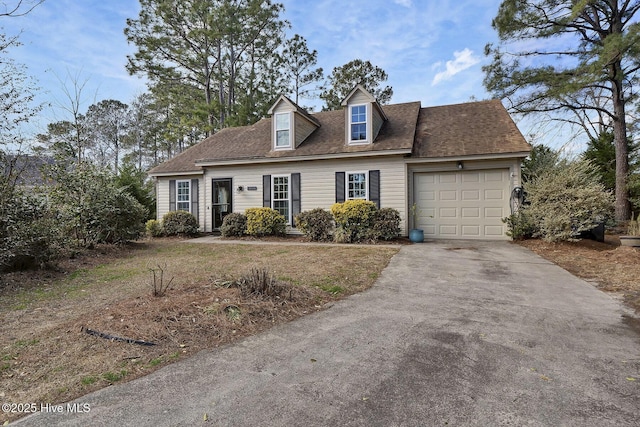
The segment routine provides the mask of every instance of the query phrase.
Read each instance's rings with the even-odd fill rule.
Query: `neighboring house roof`
[[[484,101],[426,108],[421,109],[416,132],[416,141],[412,155],[421,158],[436,158],[519,153],[528,153],[531,149],[506,110],[499,100]]]
[[[54,164],[55,160],[51,157],[45,156],[23,155],[8,155],[0,165],[1,167],[0,172],[7,177],[10,173],[16,175],[16,185],[30,187],[49,184],[49,180],[42,173],[42,169],[45,165],[49,166]]]
[[[382,106],[386,119],[373,144],[349,145],[345,143],[346,117],[345,110],[321,112],[309,115],[320,126],[294,150],[273,150],[271,118],[265,118],[250,126],[223,129],[168,161],[157,166],[149,171],[150,175],[172,175],[202,172],[202,166],[242,161],[294,160],[317,156],[368,155],[390,153],[398,153],[413,157],[424,158],[460,157],[476,155],[494,155],[510,153],[528,153],[531,148],[519,131],[500,101],[495,100],[438,107],[420,108],[420,102],[414,102]]]

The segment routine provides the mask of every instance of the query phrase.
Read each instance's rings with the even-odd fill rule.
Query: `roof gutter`
[[[185,171],[163,172],[159,172],[155,173],[149,172],[148,175],[154,177],[172,176],[181,175],[202,175],[204,174],[204,170],[199,170],[197,171]]]
[[[460,156],[440,157],[409,157],[405,160],[410,164],[417,163],[433,163],[444,162],[459,161],[482,160],[489,160],[513,158],[526,158],[531,153],[527,151],[523,151],[521,152],[493,154],[469,155]]]
[[[345,159],[371,157],[390,156],[398,155],[405,156],[411,153],[411,149],[404,149],[400,150],[386,150],[363,152],[341,153],[317,155],[282,157],[278,157],[270,158],[266,157],[222,160],[208,159],[195,160],[195,165],[201,167],[231,165],[239,165],[265,163],[265,164],[274,163],[294,162],[319,160]]]

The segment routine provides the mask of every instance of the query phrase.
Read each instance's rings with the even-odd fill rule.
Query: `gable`
[[[279,150],[283,149],[287,150],[294,149],[304,142],[307,138],[320,124],[310,115],[304,110],[284,95],[281,95],[278,99],[268,111],[271,116],[272,122],[272,138],[273,142],[272,146],[274,150]],[[288,143],[283,143],[278,139],[278,135],[285,132],[289,136]]]
[[[345,120],[346,124],[345,129],[345,140],[347,145],[357,145],[374,143],[377,139],[379,133],[384,123],[387,119],[385,112],[372,95],[362,86],[359,83],[345,98],[341,104],[344,108]]]

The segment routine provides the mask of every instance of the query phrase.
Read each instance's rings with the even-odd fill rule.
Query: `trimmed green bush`
[[[195,235],[200,231],[195,216],[188,212],[180,210],[172,211],[165,214],[162,219],[163,229],[165,235],[170,236],[178,235],[185,236],[190,236]]]
[[[146,222],[145,226],[147,233],[150,237],[161,237],[163,234],[163,229],[161,221],[155,220],[156,219],[151,219]]]
[[[346,243],[359,242],[367,240],[376,240],[374,227],[377,211],[375,203],[365,200],[349,200],[342,203],[336,203],[331,206],[331,212],[336,223],[336,231],[334,235],[334,240],[340,243]]]
[[[321,208],[315,208],[315,209],[298,214],[295,218],[296,227],[308,238],[313,241],[329,241],[333,239],[333,231],[335,227],[332,214],[328,211]]]
[[[245,211],[247,222],[247,227],[246,234],[254,236],[284,235],[286,231],[286,218],[276,210],[266,207],[261,208],[250,208]]]
[[[508,230],[506,234],[514,240],[524,240],[532,237],[536,231],[536,227],[526,209],[521,209],[517,212],[501,220],[507,225]]]
[[[391,208],[381,208],[376,212],[374,223],[374,233],[379,239],[386,240],[390,240],[398,236],[400,232],[400,225],[401,219],[398,210]]]
[[[243,236],[246,232],[247,224],[247,218],[244,214],[238,213],[230,213],[224,217],[223,222],[220,228],[221,233],[223,237]]]

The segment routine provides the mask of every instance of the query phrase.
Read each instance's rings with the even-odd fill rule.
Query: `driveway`
[[[328,309],[217,350],[206,351],[137,380],[103,389],[79,399],[83,413],[42,413],[20,420],[22,425],[130,426],[432,426],[459,425],[640,426],[640,338],[620,303],[581,280],[523,248],[507,242],[462,242],[429,243],[402,247],[371,290],[348,298]]]

